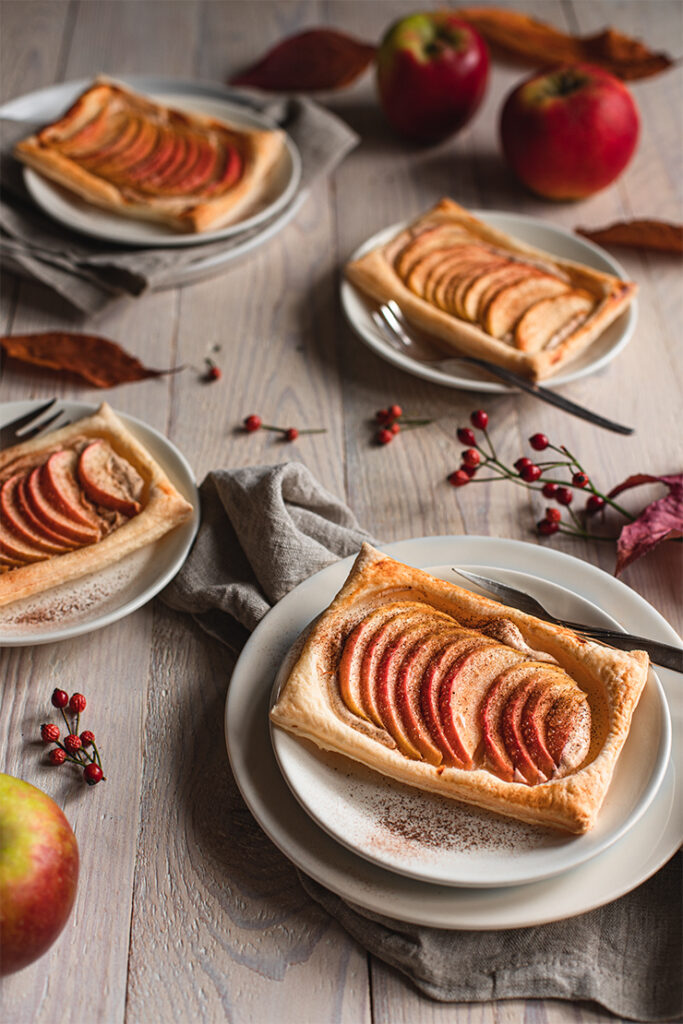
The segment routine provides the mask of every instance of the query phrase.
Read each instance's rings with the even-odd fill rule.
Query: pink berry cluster
[[[51,704],[60,711],[65,725],[66,733],[62,742],[60,738],[60,729],[56,724],[48,723],[41,725],[41,738],[45,744],[57,744],[48,754],[49,762],[55,766],[60,766],[68,761],[83,768],[83,778],[88,785],[94,785],[105,779],[100,756],[93,732],[86,730],[79,733],[80,716],[86,707],[86,697],[80,693],[75,693],[70,696],[66,691],[56,688],[52,693]],[[72,722],[67,718],[67,711],[72,716]]]
[[[263,423],[260,416],[252,414],[243,419],[242,428],[246,433],[253,433],[262,429],[268,431],[276,432],[282,435],[281,439],[290,442],[296,441],[301,434],[318,434],[327,432],[325,428],[307,429],[299,429],[295,427],[284,428]]]
[[[544,516],[536,524],[538,535],[549,536],[559,531],[582,536],[597,536],[586,529],[586,518],[605,511],[607,504],[631,520],[635,518],[612,499],[598,491],[574,455],[564,446],[555,446],[544,433],[535,433],[527,440],[535,453],[548,452],[550,457],[541,459],[521,455],[510,468],[499,459],[488,431],[489,417],[485,410],[476,410],[470,414],[471,427],[460,427],[457,432],[458,440],[467,447],[461,454],[461,466],[447,477],[451,485],[458,487],[471,483],[504,479],[540,493],[545,498],[567,509],[568,519],[563,521],[561,508],[554,506],[546,507]],[[584,507],[579,514],[571,507],[577,492],[588,492]],[[488,470],[493,476],[476,476],[482,468]],[[479,441],[473,430],[481,431],[483,438]]]
[[[404,419],[402,406],[397,404],[378,410],[375,414],[375,420],[379,427],[375,434],[376,444],[383,445],[390,443],[401,430],[412,429],[419,426],[427,425],[433,421],[426,419]]]

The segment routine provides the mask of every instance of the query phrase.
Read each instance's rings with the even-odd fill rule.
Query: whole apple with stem
[[[588,65],[576,64],[562,66],[532,75],[508,96],[501,113],[501,142],[506,159],[521,181],[533,191],[545,197],[558,200],[580,199],[608,186],[621,174],[635,151],[639,133],[639,117],[635,102],[627,87],[618,79],[602,69]]]
[[[417,13],[400,20],[389,28],[379,48],[376,59],[378,88],[381,105],[390,123],[399,134],[411,140],[424,143],[438,142],[456,133],[469,121],[483,98],[488,78],[489,62],[488,52],[482,39],[474,29],[451,12],[445,10],[432,13]]]
[[[26,967],[45,952],[61,932],[70,914],[76,894],[79,862],[78,847],[73,831],[59,806],[44,792],[24,781],[6,774],[0,775],[0,973],[5,975]]]

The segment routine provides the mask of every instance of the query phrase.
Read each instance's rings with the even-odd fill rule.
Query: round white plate
[[[395,349],[388,343],[371,318],[373,303],[344,278],[341,284],[341,303],[349,324],[359,337],[380,357],[411,374],[436,383],[456,388],[492,393],[504,393],[514,389],[503,383],[494,380],[484,371],[464,363],[447,371],[428,363],[422,363]],[[583,263],[595,269],[627,280],[627,275],[619,263],[600,247],[562,228],[533,217],[500,211],[474,210],[473,214],[492,227],[557,257]],[[629,306],[582,355],[572,362],[566,371],[543,381],[544,388],[556,388],[598,371],[609,363],[626,345],[634,332],[637,316],[637,304],[634,300]],[[374,248],[386,243],[407,225],[408,221],[395,224],[377,233],[354,252],[350,259],[355,260]]]
[[[482,887],[528,884],[573,868],[608,848],[636,823],[649,806],[663,780],[670,754],[671,730],[666,698],[652,670],[596,826],[581,837],[515,821],[388,780],[348,759],[322,751],[278,727],[271,726],[272,740],[277,762],[290,789],[310,816],[337,840],[364,857],[392,871],[437,884]],[[557,615],[577,622],[619,628],[613,619],[588,601],[566,589],[534,577],[489,566],[468,566],[472,571],[497,578],[534,595]],[[460,583],[447,565],[426,567],[428,572],[447,581]],[[276,680],[273,693],[287,677],[294,659],[286,658]]]
[[[479,888],[445,886],[417,880],[380,867],[338,843],[304,811],[281,776],[272,748],[267,717],[272,682],[300,630],[330,601],[349,573],[349,558],[310,578],[283,599],[260,623],[244,649],[233,674],[226,704],[226,741],[232,769],[246,803],[272,841],[304,872],[347,900],[376,913],[436,927],[480,930],[530,926],[579,914],[617,898],[644,881],[669,859],[683,840],[683,801],[681,797],[681,773],[683,769],[683,689],[678,675],[666,669],[658,670],[670,706],[674,730],[673,752],[662,786],[640,820],[608,849],[575,868],[545,880],[518,886]],[[668,642],[680,643],[674,631],[652,607],[621,582],[589,564],[548,548],[504,539],[469,536],[416,539],[385,546],[388,555],[420,567],[449,564],[482,565],[524,573],[557,584],[597,605],[626,629]]]
[[[178,490],[195,507],[192,518],[157,541],[128,556],[109,568],[7,606],[0,608],[0,646],[36,645],[70,638],[104,627],[131,613],[146,603],[170,581],[182,565],[194,539],[199,523],[199,498],[192,470],[183,455],[161,433],[137,419],[118,412],[121,419],[160,464]],[[0,427],[45,402],[16,401],[0,404]],[[64,401],[58,405],[72,421],[95,412],[98,406],[89,403]]]
[[[129,246],[162,247],[200,245],[226,238],[255,228],[284,210],[292,201],[299,186],[301,174],[301,159],[297,148],[289,136],[285,135],[285,147],[267,182],[267,190],[257,208],[251,210],[240,220],[213,231],[198,233],[181,233],[163,224],[120,216],[89,203],[30,168],[23,169],[25,184],[33,199],[45,212],[71,229],[90,236]],[[219,96],[209,93],[198,94],[195,88],[184,90],[182,82],[148,79],[143,86],[134,84],[132,79],[126,82],[158,102],[186,111],[209,115],[243,127],[270,130],[278,128],[271,120],[230,96]],[[41,118],[41,104],[37,103],[32,118]],[[73,99],[80,94],[74,83]]]

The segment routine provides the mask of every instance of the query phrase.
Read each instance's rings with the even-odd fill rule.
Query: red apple
[[[418,13],[402,19],[390,27],[381,44],[377,56],[377,81],[381,105],[390,123],[401,136],[420,142],[438,142],[456,133],[469,121],[483,98],[488,78],[489,58],[485,43],[474,29],[451,12],[445,10],[432,13]]]
[[[79,860],[77,843],[73,831],[58,805],[45,793],[24,781],[5,774],[0,774],[0,830],[3,836],[0,848],[0,974],[9,974],[26,966],[42,955],[59,935],[69,916],[76,894]]]
[[[636,105],[627,87],[619,80],[604,70],[588,65],[577,64],[562,66],[531,76],[508,96],[501,114],[501,140],[506,159],[522,182],[540,195],[557,200],[582,198],[608,186],[624,170],[635,150],[639,132],[639,117]]]

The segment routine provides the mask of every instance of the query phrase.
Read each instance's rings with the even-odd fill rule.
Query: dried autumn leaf
[[[458,16],[472,24],[490,45],[512,56],[524,59],[536,66],[545,66],[558,63],[590,63],[601,67],[624,80],[634,80],[654,75],[673,65],[673,60],[666,54],[653,52],[641,42],[608,28],[592,36],[573,36],[519,12],[486,7],[458,9]]]
[[[599,244],[631,247],[679,254],[683,253],[683,225],[648,219],[635,219],[633,220],[616,222],[603,228],[593,230],[579,227],[575,229],[577,233]]]
[[[344,33],[330,29],[321,28],[308,30],[286,39],[267,52],[263,58],[245,70],[230,79],[230,84],[256,87],[269,91],[291,91],[304,92],[340,89],[348,85],[364,72],[375,55],[376,47],[359,41]]]
[[[634,474],[610,491],[608,497],[613,498],[628,489],[648,483],[662,483],[668,487],[668,494],[648,505],[635,521],[623,527],[617,542],[617,564],[615,570],[617,576],[629,565],[664,540],[683,536],[683,474],[663,476],[654,476],[647,474]]]
[[[151,369],[146,367],[136,358],[125,352],[118,344],[97,336],[66,332],[48,332],[0,337],[0,344],[9,357],[28,363],[63,372],[70,372],[76,374],[95,387],[103,388],[163,375],[176,371]]]

